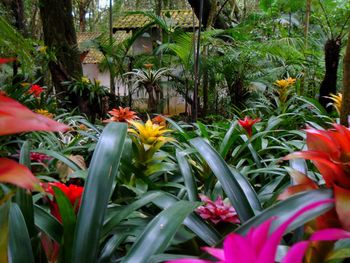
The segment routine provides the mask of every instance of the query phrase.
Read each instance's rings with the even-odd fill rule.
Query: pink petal
[[[40,114],[37,114],[31,111],[27,108],[16,101],[6,96],[0,95],[0,135],[5,135],[24,132],[35,131],[66,131],[70,128],[63,124],[59,123]]]
[[[319,201],[306,206],[301,209],[292,216],[276,229],[267,240],[259,256],[259,260],[257,262],[261,263],[268,262],[274,262],[275,256],[277,250],[277,246],[278,246],[281,240],[284,233],[289,225],[296,219],[301,215],[321,205],[332,202],[334,201],[331,199],[326,199],[328,200]]]
[[[287,254],[284,258],[282,262],[283,263],[302,263],[303,261],[304,255],[309,245],[309,242],[307,241],[303,241],[293,245],[289,250]]]
[[[229,263],[234,262],[255,263],[256,263],[256,254],[252,245],[247,239],[237,234],[233,233],[228,235],[225,239],[224,244],[225,262]]]
[[[332,241],[341,239],[350,238],[350,232],[346,231],[342,229],[334,228],[329,228],[331,229],[326,229],[320,230],[312,234],[311,238],[310,236],[310,241]]]
[[[270,218],[270,219],[262,223],[258,228],[251,230],[248,234],[249,242],[252,244],[257,255],[261,252],[262,249],[268,239],[269,232],[271,224],[274,219],[275,218]]]
[[[19,164],[16,162],[12,160],[4,158],[0,158],[0,182],[13,184],[14,185],[27,189],[33,189],[34,185],[38,183],[39,182],[37,178],[33,176],[31,172],[26,166]]]
[[[202,247],[202,250],[206,251],[209,254],[217,258],[218,259],[225,261],[225,256],[224,251],[225,250],[216,248],[208,247]]]
[[[166,261],[166,263],[214,263],[211,261],[204,260],[198,259],[178,259],[176,260]]]

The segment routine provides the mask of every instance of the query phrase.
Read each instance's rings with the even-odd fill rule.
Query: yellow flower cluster
[[[290,77],[286,79],[277,80],[274,84],[279,87],[282,88],[286,88],[292,86],[294,83],[295,85],[296,79]]]
[[[47,110],[41,109],[37,109],[33,111],[35,111],[35,112],[49,118],[53,118],[55,116]]]
[[[341,110],[342,100],[342,93],[338,93],[337,95],[334,94],[330,94],[330,97],[327,97],[334,102],[332,103],[335,108],[340,115]]]
[[[84,76],[81,78],[81,81],[85,84],[86,84],[90,83],[90,79],[88,77]]]
[[[171,131],[172,130],[166,129],[165,130],[165,126],[161,126],[157,124],[152,123],[152,122],[153,121],[149,120],[144,124],[141,122],[133,121],[129,121],[129,123],[135,128],[130,128],[128,131],[133,134],[134,134],[139,138],[141,143],[151,146],[159,143],[162,145],[166,143],[167,142],[174,141],[174,139],[173,138],[164,136],[166,132],[167,133]]]

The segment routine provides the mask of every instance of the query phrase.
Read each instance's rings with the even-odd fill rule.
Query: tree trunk
[[[75,94],[67,93],[67,87],[61,84],[62,82],[71,81],[74,79],[80,79],[82,75],[82,68],[77,47],[77,40],[73,22],[72,11],[72,4],[71,0],[40,0],[40,13],[43,25],[44,38],[45,44],[51,49],[55,51],[56,59],[57,60],[49,62],[49,68],[52,76],[52,80],[58,94],[59,93],[62,99],[64,95],[68,95],[71,104],[67,106],[74,107],[78,105],[80,110],[90,116],[93,107],[89,107],[88,98],[88,94],[84,94],[81,97]]]
[[[153,113],[157,111],[157,105],[156,101],[157,101],[154,96],[154,88],[152,84],[147,84],[146,83],[145,88],[148,94],[148,109],[150,113]]]
[[[327,104],[331,102],[331,100],[327,98],[331,93],[335,95],[337,88],[337,74],[340,56],[341,45],[341,41],[340,37],[335,39],[328,39],[326,43],[324,48],[325,54],[325,61],[326,69],[325,76],[321,84],[320,88],[320,92],[319,101],[322,106],[326,108]],[[327,111],[331,111],[331,109],[327,107]]]
[[[350,32],[348,35],[348,41],[343,63],[343,93],[342,91],[343,97],[341,109],[341,114],[340,118],[341,122],[342,125],[349,126],[348,119],[349,114],[350,116]]]
[[[84,6],[79,5],[79,26],[80,32],[85,32],[86,30],[86,20],[85,15],[86,17],[86,11],[84,7]]]
[[[308,37],[310,21],[311,9],[311,0],[306,0],[306,11],[305,16],[304,33],[304,38],[305,48],[307,48]]]
[[[202,23],[205,29],[206,28],[207,28],[209,24],[211,10],[213,8],[217,9],[217,6],[213,6],[216,4],[216,1],[213,1],[214,5],[212,4],[212,0],[202,0],[203,1],[203,8]],[[221,12],[215,19],[213,26],[214,28],[221,29],[225,29],[229,28],[228,22],[227,24],[225,20],[225,18],[222,14]],[[199,20],[200,12],[200,0],[188,0],[189,5],[190,4],[194,11],[194,12]]]

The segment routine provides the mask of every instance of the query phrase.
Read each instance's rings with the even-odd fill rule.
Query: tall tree
[[[82,75],[82,67],[77,46],[77,42],[76,33],[74,27],[72,12],[72,4],[71,0],[40,0],[40,11],[43,27],[45,45],[55,52],[56,60],[49,61],[49,67],[51,72],[53,83],[58,94],[67,94],[72,106],[74,107],[78,105],[81,111],[89,115],[91,114],[88,103],[88,94],[84,94],[81,96],[71,93],[67,93],[67,87],[62,84],[62,82],[71,81],[74,79],[80,79]]]
[[[350,116],[350,33],[349,31],[347,46],[344,58],[343,67],[343,93],[342,91],[343,97],[341,109],[341,114],[340,118],[341,120],[341,124],[347,126],[349,125],[349,121],[348,116]]]

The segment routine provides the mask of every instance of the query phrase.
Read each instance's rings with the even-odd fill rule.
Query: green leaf
[[[246,188],[242,188],[245,186],[240,184],[237,178],[233,175],[228,166],[219,154],[215,151],[216,150],[201,138],[196,138],[189,141],[193,145],[206,161],[221,184],[223,189],[224,190],[232,205],[235,209],[242,223],[246,221],[255,215],[254,207],[260,208],[260,202],[250,204],[246,194],[251,191],[252,187]],[[258,200],[257,196],[255,199]],[[243,177],[239,178],[242,179]]]
[[[7,200],[7,202],[0,205],[0,262],[4,263],[8,262],[8,250],[9,230],[9,215],[11,202]]]
[[[62,226],[57,220],[57,219],[47,212],[41,207],[37,205],[34,205],[34,219],[36,227],[37,227],[43,232],[56,242],[60,244],[63,232],[63,230]]]
[[[34,263],[34,258],[31,244],[31,240],[28,233],[26,223],[19,207],[16,203],[12,203],[10,210],[9,245],[9,258],[11,259],[11,263],[24,263],[22,262]]]
[[[155,254],[162,253],[167,247],[169,243],[183,222],[184,219],[197,207],[199,203],[196,203],[184,201],[179,201],[167,209],[163,211],[154,218],[147,226],[144,231],[137,239],[125,257],[123,258],[122,263],[147,263],[150,257]]]
[[[169,118],[165,117],[164,118],[181,134],[187,141],[188,139],[189,141],[190,137],[186,132],[181,126],[177,124],[178,123]]]
[[[229,129],[226,133],[219,147],[219,152],[222,158],[226,159],[225,158],[234,142],[237,137],[234,136],[234,132],[236,128],[237,124],[237,121],[233,121],[235,122],[232,122]]]
[[[331,190],[327,189],[322,189],[318,190],[310,191],[298,194],[287,199],[265,210],[260,214],[252,218],[241,226],[234,232],[236,232],[243,235],[247,234],[250,228],[258,226],[267,220],[272,217],[277,217],[272,224],[272,229],[275,229],[289,218],[295,214],[301,207],[304,207],[313,203],[319,201],[332,198],[333,194]],[[289,226],[288,231],[293,230],[307,222],[324,213],[334,207],[334,203],[328,203],[319,206],[311,211],[305,213],[299,217]]]
[[[72,262],[81,263],[96,262],[99,244],[99,240],[105,213],[107,206],[114,179],[117,173],[123,149],[127,131],[127,125],[122,123],[109,123],[105,128],[99,140],[90,165],[82,200],[78,216],[74,241],[73,246],[73,252]]]
[[[17,203],[21,210],[23,216],[25,220],[25,222],[31,238],[36,234],[36,231],[34,223],[34,214],[33,201],[32,194],[24,189],[20,188],[18,188],[16,192],[15,198],[15,202]],[[19,162],[24,165],[30,169],[31,168],[30,153],[30,145],[29,141],[25,141],[21,148],[21,149]]]
[[[212,226],[208,224],[201,218],[195,213],[191,213],[184,221],[184,225],[186,226],[200,238],[207,244],[210,246],[213,246],[218,243],[221,237],[219,233]],[[166,209],[180,200],[178,198],[166,192],[161,192],[164,194],[158,198],[153,201],[155,205],[163,209]],[[148,195],[149,193],[145,194]]]
[[[101,236],[104,238],[111,233],[115,226],[117,226],[124,218],[128,217],[131,213],[140,208],[153,201],[153,199],[157,198],[163,194],[160,192],[153,192],[148,195],[146,195],[142,197],[138,200],[124,207],[118,207],[117,211],[115,213],[111,213],[109,216],[110,219],[105,223],[103,227]]]
[[[176,150],[176,156],[181,173],[184,179],[184,182],[187,190],[188,196],[189,201],[198,201],[198,197],[197,186],[195,180],[195,178],[193,174],[190,166],[185,156],[184,152],[180,152],[179,150]]]
[[[126,231],[122,232],[124,233],[119,233],[115,234],[107,241],[102,250],[101,255],[98,261],[100,263],[110,263],[112,254],[115,252],[118,247],[125,239],[130,233]]]
[[[61,244],[60,254],[63,255],[64,262],[68,262],[71,258],[72,252],[72,246],[74,238],[74,234],[76,222],[76,216],[72,205],[70,201],[60,188],[53,186],[54,194],[55,192],[55,197],[59,210],[62,219],[63,231],[63,245],[61,241]]]

